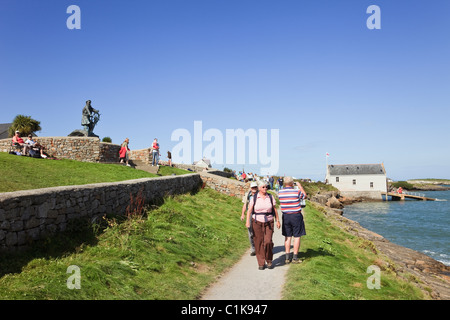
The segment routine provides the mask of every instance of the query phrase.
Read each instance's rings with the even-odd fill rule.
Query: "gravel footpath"
[[[258,266],[256,256],[250,256],[250,248],[234,266],[219,278],[217,282],[211,285],[205,292],[200,300],[281,300],[283,287],[285,282],[285,276],[289,266],[285,264],[284,238],[281,233],[281,229],[277,229],[275,225],[273,237],[274,246],[273,269],[258,270]],[[291,256],[292,254],[292,244],[291,246]]]

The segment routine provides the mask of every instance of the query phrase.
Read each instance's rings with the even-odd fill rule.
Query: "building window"
[[[374,187],[373,182],[370,182],[370,188],[373,188]]]
[[[356,185],[356,179],[353,179],[353,185]]]
[[[336,182],[339,182],[339,177],[336,177]]]

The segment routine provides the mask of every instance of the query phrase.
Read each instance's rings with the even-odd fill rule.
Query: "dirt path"
[[[242,256],[241,260],[237,263],[204,293],[201,299],[204,300],[280,300],[282,297],[282,293],[285,281],[285,276],[289,266],[285,264],[284,238],[281,233],[281,229],[275,227],[275,231],[273,235],[274,248],[273,269],[258,270],[258,264],[255,256],[250,256],[250,249]]]

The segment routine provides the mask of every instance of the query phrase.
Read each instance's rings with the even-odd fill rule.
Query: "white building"
[[[377,199],[382,199],[381,192],[387,192],[387,181],[386,172],[383,164],[350,164],[348,165],[327,165],[326,183],[332,185],[337,188],[342,196],[353,197],[361,197]]]
[[[198,161],[193,163],[195,165],[201,167],[208,168],[212,168],[211,163],[209,159],[204,158]]]

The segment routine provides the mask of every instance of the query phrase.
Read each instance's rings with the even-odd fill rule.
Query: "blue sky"
[[[194,121],[202,121],[203,130],[218,129],[225,136],[226,129],[279,129],[279,175],[292,175],[299,178],[323,179],[325,175],[325,153],[330,152],[329,164],[366,163],[384,163],[389,177],[397,179],[437,177],[450,178],[449,118],[450,100],[450,39],[449,0],[419,1],[344,0],[340,1],[264,0],[144,0],[125,1],[79,0],[0,0],[0,123],[11,122],[18,113],[28,115],[42,122],[40,136],[64,136],[81,127],[81,110],[89,98],[102,115],[94,132],[102,138],[108,136],[118,145],[128,136],[131,150],[150,147],[153,138],[158,137],[164,156],[180,142],[170,140],[174,130],[183,128],[194,134]],[[381,8],[381,30],[369,30],[366,25],[368,6],[375,4]],[[66,8],[77,4],[81,10],[81,30],[68,30]],[[215,165],[258,172],[262,165],[238,164]]]

